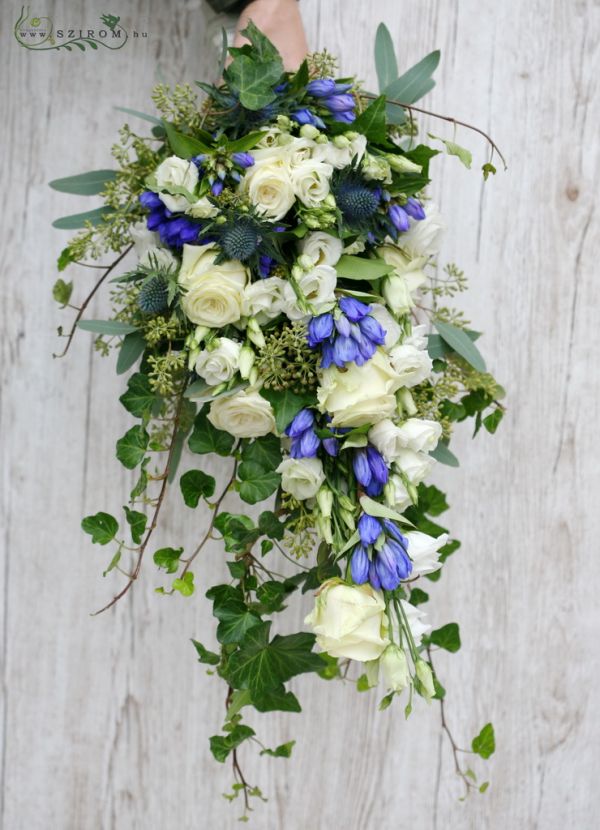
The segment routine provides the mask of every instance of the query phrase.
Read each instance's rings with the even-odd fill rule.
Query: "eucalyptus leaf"
[[[465,331],[449,323],[434,319],[433,324],[445,342],[458,354],[462,357],[479,372],[486,372],[486,366],[482,356],[470,337]]]
[[[113,336],[124,335],[138,331],[136,327],[130,324],[116,320],[80,320],[78,323],[78,328],[98,334]]]
[[[360,497],[360,503],[364,511],[370,515],[379,518],[387,518],[410,526],[414,525],[408,519],[396,510],[382,503],[376,501],[365,495]]]
[[[106,215],[111,212],[111,208],[105,207],[100,207],[86,212],[70,215],[57,219],[52,222],[52,227],[63,230],[71,230],[83,228],[89,223],[94,226],[100,224]]]
[[[136,117],[151,123],[158,125],[162,127],[163,123],[160,118],[137,110],[126,107],[116,106],[115,105],[114,109]]]
[[[392,38],[388,28],[382,21],[378,27],[375,40],[375,62],[380,92],[383,92],[386,87],[398,77],[398,67]]]
[[[442,442],[439,442],[435,449],[429,453],[431,457],[440,463],[452,467],[459,467],[459,460],[449,449],[447,445]]]
[[[67,177],[53,180],[49,182],[49,186],[56,191],[77,195],[97,195],[103,191],[107,182],[114,181],[116,177],[116,171],[107,169],[101,169]]]
[[[122,374],[132,367],[142,355],[146,347],[146,341],[142,334],[138,331],[134,331],[129,333],[125,336],[119,349],[116,366],[116,370],[117,374]]]

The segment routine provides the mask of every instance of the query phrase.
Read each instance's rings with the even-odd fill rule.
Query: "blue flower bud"
[[[334,354],[333,347],[331,343],[325,340],[322,345],[322,350],[321,367],[325,369],[330,367],[334,362]]]
[[[372,476],[371,468],[368,462],[366,451],[363,449],[359,449],[355,451],[353,461],[353,468],[356,478],[361,485],[365,487],[370,483]]]
[[[315,97],[328,97],[336,92],[336,82],[332,79],[327,78],[325,79],[319,79],[309,82],[306,88],[309,94]]]
[[[334,92],[337,94],[344,93],[352,88],[352,83],[343,83],[335,82],[335,88]]]
[[[307,108],[302,108],[291,113],[291,118],[298,123],[302,125],[308,124],[315,125],[315,117],[313,113]]]
[[[378,321],[370,315],[367,315],[360,320],[358,324],[361,332],[364,336],[377,345],[383,345],[385,341],[385,331]]]
[[[370,306],[352,297],[344,297],[339,300],[339,305],[341,309],[351,322],[356,323],[365,317],[369,310]]]
[[[338,367],[343,368],[347,362],[354,361],[358,354],[358,350],[356,342],[351,337],[347,337],[342,335],[338,335],[333,345],[333,356],[334,361]]]
[[[333,113],[333,120],[337,122],[346,123],[351,124],[356,118],[356,114],[352,111],[348,111],[344,112],[339,112]]]
[[[266,255],[260,255],[258,269],[260,277],[264,279],[268,277],[270,273],[275,261],[270,256]]]
[[[408,542],[406,538],[400,531],[396,524],[390,519],[384,519],[383,522],[386,532],[391,536],[406,550],[408,549]]]
[[[300,436],[305,431],[313,427],[315,420],[315,416],[311,409],[305,408],[300,410],[285,429],[285,434],[292,438]]]
[[[384,546],[394,557],[396,571],[400,579],[406,579],[410,574],[412,570],[412,563],[405,550],[401,545],[393,540],[388,540]]]
[[[139,201],[143,207],[148,209],[159,208],[163,208],[164,206],[162,202],[157,193],[150,191],[146,191],[139,195]]]
[[[376,448],[369,444],[366,449],[367,460],[373,476],[378,481],[383,484],[387,482],[389,473],[387,465],[380,452]]]
[[[337,95],[333,95],[323,101],[324,106],[328,108],[333,113],[341,113],[351,111],[355,108],[355,100],[353,96],[349,94],[339,94]]]
[[[345,337],[349,337],[351,333],[351,328],[349,320],[343,315],[335,319],[335,327],[340,335]]]
[[[234,163],[241,167],[245,169],[254,165],[255,161],[254,157],[248,152],[237,152],[232,154],[232,159]]]
[[[320,444],[320,440],[313,429],[307,429],[300,437],[294,440],[299,443],[300,457],[316,457]]]
[[[333,332],[334,322],[332,314],[325,313],[312,318],[309,322],[308,327],[308,343],[311,348],[315,348],[315,346],[330,337]]]
[[[364,545],[370,545],[375,543],[382,531],[382,526],[380,521],[376,518],[368,514],[363,513],[358,522],[358,530],[361,541]]]
[[[365,548],[361,545],[357,545],[354,550],[351,561],[351,574],[354,584],[363,584],[367,581],[369,574],[369,568],[370,562]]]
[[[387,542],[377,553],[375,559],[375,570],[382,587],[386,590],[395,590],[398,586],[401,580],[397,570],[396,557]]]
[[[408,215],[404,209],[398,205],[391,205],[388,210],[389,217],[397,230],[403,232],[408,230],[410,225]]]
[[[333,437],[329,437],[322,440],[323,447],[329,456],[334,457],[338,456],[339,450],[339,443],[337,439]]]
[[[222,181],[218,180],[212,184],[211,189],[213,196],[218,196],[222,193],[224,186]]]
[[[416,220],[422,220],[426,218],[426,214],[424,209],[421,203],[416,199],[412,197],[409,197],[406,204],[403,207],[407,214]]]
[[[375,565],[375,563],[372,559],[369,565],[369,581],[373,588],[377,590],[381,590],[381,583]]]

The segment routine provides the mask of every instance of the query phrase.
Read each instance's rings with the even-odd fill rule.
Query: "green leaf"
[[[433,631],[428,635],[431,643],[452,653],[456,652],[460,649],[461,643],[460,638],[459,627],[457,623],[449,623],[442,627]]]
[[[106,215],[113,209],[106,207],[101,207],[82,213],[69,215],[52,221],[52,226],[58,229],[71,230],[84,228],[88,222],[95,226],[101,223]]]
[[[355,120],[353,124],[353,129],[360,133],[365,135],[369,141],[376,143],[384,143],[387,141],[386,120],[386,100],[384,94],[373,101]]]
[[[285,690],[285,688],[282,684],[280,687],[267,691],[259,692],[255,690],[251,696],[252,705],[260,712],[281,711],[293,712],[297,713],[301,712],[301,707],[299,701],[293,693]]]
[[[228,155],[238,152],[245,152],[250,150],[255,147],[258,143],[267,133],[263,131],[254,131],[232,142],[228,142],[226,146]]]
[[[497,171],[495,166],[489,162],[482,165],[482,170],[484,181],[488,181],[487,180],[490,174],[495,175]]]
[[[395,692],[391,692],[382,698],[379,704],[378,709],[381,711],[383,711],[389,707],[393,701],[394,696]],[[408,716],[405,709],[405,716],[408,717]]]
[[[119,461],[128,469],[133,469],[143,460],[148,446],[149,436],[145,428],[140,425],[136,425],[127,431],[123,437],[116,442],[116,455]]]
[[[276,515],[271,511],[264,511],[260,514],[258,524],[260,532],[272,539],[282,540],[286,525],[278,519]]]
[[[408,104],[414,103],[422,97],[434,87],[435,83],[431,77],[438,66],[441,54],[439,50],[434,50],[401,76],[387,85],[383,91],[386,97]]]
[[[260,64],[247,55],[240,55],[234,60],[226,71],[227,80],[232,88],[238,92],[242,106],[253,111],[259,110],[275,100],[277,96],[272,87],[279,81],[282,73],[281,68],[276,64]]]
[[[429,453],[430,456],[440,463],[452,467],[459,467],[459,460],[449,449],[447,445],[442,442],[439,442],[435,449]]]
[[[73,288],[73,282],[66,282],[60,277],[54,284],[52,291],[53,299],[57,302],[64,308],[69,302]]]
[[[289,591],[284,583],[274,580],[269,580],[259,586],[256,592],[256,598],[261,604],[263,611],[269,614],[281,610],[283,601]]]
[[[145,419],[149,418],[151,414],[156,401],[156,396],[152,389],[147,375],[139,372],[131,376],[128,380],[127,387],[127,391],[122,394],[119,399],[125,409],[135,417]]]
[[[191,470],[180,476],[180,487],[184,502],[188,507],[195,508],[198,504],[201,497],[206,498],[212,496],[215,491],[215,478],[209,475],[200,470]]]
[[[119,525],[116,519],[111,515],[104,512],[100,512],[86,517],[82,520],[81,525],[83,531],[91,535],[93,543],[97,543],[101,545],[105,545],[111,542],[115,537],[119,529]]]
[[[340,672],[338,658],[333,657],[325,652],[323,652],[320,657],[325,661],[325,666],[317,673],[321,678],[327,680],[331,680],[340,676]]]
[[[182,578],[176,578],[172,584],[172,589],[180,592],[182,596],[187,597],[191,596],[194,592],[194,575],[191,571],[187,571]]]
[[[497,408],[483,419],[483,424],[486,430],[491,434],[495,433],[502,419],[504,414],[503,410]]]
[[[260,617],[254,612],[249,609],[245,602],[243,593],[240,588],[229,585],[217,585],[210,589],[206,593],[207,598],[213,601],[213,615],[220,621],[217,630],[217,638],[221,644],[236,643],[242,641],[247,631],[261,623]]]
[[[168,122],[164,121],[163,124],[167,134],[168,142],[174,154],[184,159],[188,159],[194,156],[205,153],[212,153],[213,148],[196,138],[191,136],[185,135],[176,130],[174,126]]]
[[[263,63],[273,62],[281,66],[280,74],[283,74],[283,66],[281,57],[279,52],[271,40],[250,20],[245,29],[240,32],[249,41],[252,46],[251,54],[255,55],[258,60]],[[232,50],[233,55],[236,50]]]
[[[104,577],[113,570],[114,570],[119,563],[121,558],[121,549],[119,548],[112,558],[108,566],[102,575]]]
[[[66,193],[78,195],[97,195],[103,191],[107,182],[116,180],[116,171],[104,169],[101,169],[60,179],[56,179],[49,182],[49,186],[55,190]]]
[[[178,570],[180,558],[183,552],[183,548],[177,548],[165,547],[156,551],[153,556],[153,560],[157,567],[166,570],[167,573],[174,573]]]
[[[127,522],[130,526],[130,530],[133,542],[136,544],[140,543],[146,527],[147,521],[147,515],[124,506],[124,510]]]
[[[231,684],[235,688],[249,688],[253,694],[276,689],[292,677],[305,672],[318,671],[323,667],[323,662],[319,656],[311,651],[315,641],[315,635],[302,632],[285,636],[277,635],[269,642],[271,622],[267,621],[253,627],[246,633],[239,650],[232,655],[229,661],[228,671]]]
[[[363,257],[350,255],[343,255],[335,266],[338,277],[348,279],[355,279],[371,281],[378,279],[388,274],[393,270],[393,266],[387,264],[382,258],[375,258],[371,259]]]
[[[471,745],[472,751],[484,759],[488,759],[495,751],[495,735],[493,726],[491,723],[487,723],[473,740]]]
[[[137,331],[136,327],[130,324],[116,320],[80,320],[77,325],[80,329],[99,334],[115,336],[116,335],[125,335]]]
[[[199,641],[192,639],[192,642],[198,655],[199,662],[210,665],[218,665],[221,659],[219,655],[206,649]]]
[[[265,471],[270,471],[275,470],[282,460],[281,443],[279,438],[274,435],[268,435],[266,436],[254,439],[251,443],[246,443],[242,451],[242,461],[255,463],[262,467]]]
[[[295,740],[293,740],[278,746],[275,750],[269,749],[265,749],[260,752],[260,755],[267,755],[273,757],[283,757],[287,758],[291,757],[292,750],[296,742]]]
[[[370,690],[371,686],[368,677],[365,673],[359,676],[356,682],[356,688],[358,692],[365,692]]]
[[[260,389],[260,394],[270,402],[275,413],[276,427],[279,433],[283,433],[285,429],[299,411],[305,407],[316,404],[316,397],[314,392],[297,393],[288,389],[284,390],[265,389],[264,387]]]
[[[468,150],[464,148],[452,141],[441,138],[432,134],[428,134],[431,139],[441,142],[445,147],[448,155],[459,157],[459,159],[467,169],[470,169],[472,164],[472,153]]]
[[[57,260],[57,268],[59,272],[64,271],[68,265],[75,261],[73,257],[72,253],[69,247],[67,245],[61,252]]]
[[[117,374],[122,374],[132,367],[143,353],[146,347],[146,340],[140,332],[136,331],[130,333],[125,336],[119,349],[117,360],[116,369]]]
[[[360,497],[360,503],[364,511],[375,517],[382,518],[386,518],[403,523],[407,525],[412,525],[412,523],[404,516],[396,510],[382,503],[376,501],[365,495]]]
[[[482,783],[479,787],[479,791],[481,794],[485,793],[488,788],[489,788],[489,781],[487,781]]]
[[[242,553],[259,538],[261,534],[250,517],[240,514],[233,514],[223,511],[215,518],[215,527],[223,536],[226,552]]]
[[[433,323],[443,340],[458,354],[462,357],[479,372],[486,372],[486,365],[479,351],[467,333],[463,330],[449,323],[434,319]]]
[[[426,485],[422,482],[418,488],[418,505],[419,509],[432,516],[437,516],[449,509],[445,494],[438,488],[434,485]]]
[[[417,606],[426,602],[429,600],[429,595],[424,591],[418,588],[412,588],[409,601],[412,606]]]
[[[242,724],[237,724],[231,732],[224,736],[218,735],[210,737],[210,750],[216,760],[223,763],[227,758],[232,750],[235,749],[244,741],[255,735],[254,730],[249,726]]]
[[[139,118],[141,119],[157,125],[162,126],[163,122],[155,116],[133,109],[127,107],[115,106],[114,109]]]
[[[238,475],[241,482],[239,493],[241,498],[249,504],[254,504],[267,498],[276,490],[279,485],[281,478],[280,474],[273,471],[265,470],[261,465],[254,462],[243,462],[238,469]]]
[[[189,440],[189,447],[192,452],[200,454],[213,453],[223,456],[230,456],[235,441],[235,437],[224,431],[216,429],[210,422],[207,417],[208,407],[204,406],[199,412],[194,422],[194,428]]]
[[[386,25],[383,22],[379,24],[376,34],[375,45],[375,62],[380,92],[383,92],[386,87],[398,77],[398,67],[393,43],[390,32]]]

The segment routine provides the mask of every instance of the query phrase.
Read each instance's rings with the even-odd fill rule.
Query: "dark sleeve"
[[[238,14],[249,4],[250,0],[206,0],[214,12],[221,13]]]

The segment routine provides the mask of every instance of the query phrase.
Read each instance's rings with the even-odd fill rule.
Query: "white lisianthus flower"
[[[208,200],[207,196],[203,196],[188,207],[185,211],[186,214],[196,218],[211,218],[216,216],[219,211],[217,207]]]
[[[366,153],[362,161],[362,173],[367,180],[371,180],[380,181],[386,185],[392,182],[391,170],[389,162],[382,157]]]
[[[335,266],[342,254],[343,244],[340,239],[328,233],[320,231],[315,231],[307,234],[299,243],[298,247],[301,254],[308,256],[312,259],[315,265],[320,265]]]
[[[392,473],[389,477],[384,489],[384,494],[386,502],[389,506],[395,508],[399,513],[412,504],[412,500],[400,476],[396,473]]]
[[[148,229],[145,220],[132,224],[129,230],[134,247],[135,254],[140,258],[145,254],[147,250],[158,247],[160,241],[159,234]]]
[[[383,671],[384,681],[388,689],[392,691],[399,692],[403,691],[410,683],[410,676],[407,658],[403,649],[396,644],[390,643],[383,653],[380,659],[380,664]]]
[[[203,349],[199,354],[195,363],[195,372],[211,386],[216,386],[232,379],[238,369],[241,347],[240,343],[231,339],[223,337],[211,342],[211,347]]]
[[[378,348],[372,358],[360,367],[353,362],[342,372],[334,365],[322,371],[320,377],[320,385],[317,392],[320,412],[329,413],[332,417],[331,425],[352,427],[376,423],[391,416],[396,411],[396,402],[395,393],[401,385],[399,377],[393,368],[387,355],[382,349]]]
[[[404,534],[408,542],[408,554],[413,563],[413,569],[410,576],[421,576],[438,570],[439,550],[448,542],[448,534],[444,533],[436,538],[419,531],[409,531]]]
[[[282,152],[281,157],[271,161],[262,161],[249,168],[243,177],[240,186],[242,192],[246,193],[259,214],[273,220],[279,220],[283,218],[293,205],[296,197],[290,176],[290,172],[286,153]],[[258,153],[252,152],[255,157]]]
[[[411,257],[429,257],[439,252],[446,226],[438,209],[434,204],[429,204],[425,207],[426,219],[411,221],[409,230],[401,235],[399,241],[403,249],[407,251]]]
[[[422,350],[427,349],[428,342],[427,335],[427,325],[421,324],[412,327],[411,334],[403,340],[403,345],[410,345],[417,349]]]
[[[424,257],[410,259],[396,245],[384,245],[377,249],[377,255],[394,268],[394,272],[386,277],[383,284],[383,294],[390,308],[397,314],[406,314],[414,305],[413,295],[426,281],[426,276],[422,269],[426,261]]]
[[[333,267],[326,265],[320,265],[305,273],[297,279],[299,287],[307,301],[311,304],[315,314],[319,314],[329,310],[335,302],[335,289],[337,282],[337,274]],[[287,281],[283,291],[283,299],[284,311],[290,320],[299,320],[307,316],[306,312],[300,308],[294,289]]]
[[[367,142],[366,136],[354,133],[351,139],[343,135],[337,136],[334,140],[316,144],[312,154],[313,158],[331,164],[334,168],[339,169],[349,166],[354,159],[360,161],[364,155]]]
[[[433,466],[435,460],[430,456],[424,453],[417,453],[409,449],[400,449],[395,460],[396,467],[403,473],[411,484],[417,485],[423,481],[429,474]]]
[[[316,145],[314,140],[304,137],[299,137],[294,139],[285,146],[288,153],[288,162],[292,171],[296,168],[301,166],[308,162],[310,162],[313,156],[313,150]]]
[[[291,169],[291,181],[294,192],[298,199],[307,207],[319,207],[330,192],[330,180],[333,170],[331,165],[316,161],[307,161]]]
[[[275,432],[275,419],[271,405],[256,389],[248,388],[229,396],[221,396],[212,402],[208,415],[208,419],[216,428],[227,432],[239,438],[248,438],[259,437]]]
[[[243,303],[243,315],[247,317],[255,317],[259,324],[264,323],[278,316],[283,311],[283,291],[288,282],[278,277],[271,277],[260,279],[245,288]]]
[[[401,450],[406,447],[406,443],[401,439],[400,429],[391,419],[387,418],[380,421],[369,430],[368,437],[369,441],[384,457],[387,462],[391,463],[396,460]]]
[[[432,372],[433,363],[427,351],[423,349],[419,349],[408,343],[405,342],[390,349],[390,359],[393,367],[400,377],[402,386],[413,387],[417,385],[427,378]]]
[[[342,580],[335,578],[324,582],[317,593],[314,610],[305,618],[305,623],[311,626],[316,635],[316,640],[319,647],[333,657],[347,658],[362,661],[376,660],[389,644],[387,619],[383,595],[368,584],[358,586],[345,584]]]
[[[421,644],[423,634],[430,630],[431,626],[427,625],[423,621],[426,616],[425,612],[412,605],[405,600],[400,600],[403,609],[407,619],[414,640],[417,647]]]
[[[299,500],[304,500],[315,496],[326,479],[321,460],[316,458],[287,458],[282,461],[276,470],[282,475],[281,486],[283,490]]]
[[[385,332],[385,341],[383,345],[384,350],[389,351],[393,346],[397,344],[402,332],[401,328],[397,322],[383,305],[376,303],[372,303],[370,309],[370,315],[381,325]]]
[[[179,284],[186,291],[181,300],[182,309],[188,318],[195,324],[216,328],[238,321],[242,315],[242,304],[248,276],[247,270],[240,261],[230,260],[217,265],[214,261],[219,253],[213,243],[199,246],[183,245],[182,265],[178,277]]]
[[[416,452],[431,452],[437,445],[442,433],[442,427],[438,422],[425,419],[413,418],[409,418],[399,427],[397,435],[399,443],[404,447],[408,448]]]
[[[174,187],[181,187],[193,194],[199,179],[198,169],[194,163],[180,158],[174,155],[167,158],[160,164],[155,173],[155,177],[158,189]],[[173,195],[158,192],[159,197],[168,210],[175,212],[185,211],[190,205],[190,201],[183,195]]]

